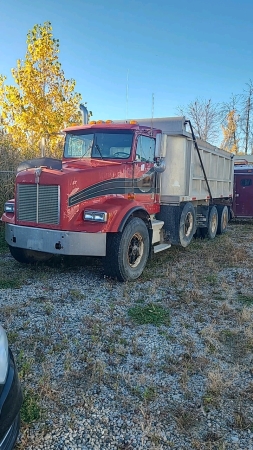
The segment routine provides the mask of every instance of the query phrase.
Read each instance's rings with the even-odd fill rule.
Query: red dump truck
[[[231,154],[195,138],[191,123],[183,117],[155,119],[144,119],[128,121],[99,121],[65,129],[64,153],[62,161],[47,158],[32,161],[17,173],[15,199],[6,202],[2,219],[5,223],[5,236],[12,255],[17,261],[28,263],[47,260],[54,255],[83,255],[103,257],[105,274],[121,281],[130,281],[138,278],[143,271],[150,255],[167,249],[173,244],[188,246],[196,232],[211,239],[225,231],[232,209],[233,179],[233,159]]]

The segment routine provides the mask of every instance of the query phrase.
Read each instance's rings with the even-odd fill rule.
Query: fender
[[[108,222],[103,228],[103,232],[115,233],[116,232],[122,232],[126,223],[130,216],[138,211],[140,212],[140,216],[147,218],[149,220],[150,215],[148,211],[143,206],[143,204],[135,201],[130,201],[124,198],[116,199],[110,199],[102,204],[100,205],[99,209],[107,211],[109,213],[109,217],[111,217]]]
[[[119,224],[118,231],[121,232],[122,232],[127,221],[132,214],[136,211],[141,211],[145,213],[149,218],[149,216],[148,212],[142,207],[138,206],[134,206],[136,207],[131,208],[124,217],[121,221],[120,226]]]

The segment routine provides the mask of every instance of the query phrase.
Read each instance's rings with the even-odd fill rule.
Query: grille
[[[30,185],[18,184],[18,195],[17,216],[19,221],[34,222],[40,224],[59,224],[59,186],[55,185],[50,185],[28,184]]]

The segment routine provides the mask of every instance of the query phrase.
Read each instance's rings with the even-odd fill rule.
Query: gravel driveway
[[[120,283],[103,277],[102,265],[99,259],[55,259],[46,265],[26,266],[16,263],[5,250],[0,257],[0,300],[1,322],[6,329],[18,367],[25,397],[22,413],[21,435],[16,448],[22,450],[38,449],[62,450],[192,449],[253,449],[253,327],[252,323],[253,309],[253,223],[232,223],[227,233],[212,241],[196,239],[187,249],[174,248],[153,258],[141,278],[135,283]]]

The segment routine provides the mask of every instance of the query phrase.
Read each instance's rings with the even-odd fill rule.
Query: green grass
[[[143,324],[152,324],[158,326],[162,324],[169,325],[170,323],[170,315],[168,310],[159,305],[152,303],[143,306],[141,305],[137,305],[129,309],[128,312],[129,316],[138,324],[142,325]]]
[[[215,285],[217,282],[217,275],[211,274],[213,275],[207,275],[205,278],[206,281],[212,285]]]
[[[27,390],[24,394],[24,398],[21,410],[21,417],[22,421],[26,424],[30,424],[33,422],[37,421],[41,416],[41,410],[39,404],[39,398],[37,394],[36,394],[31,390]]]
[[[0,224],[0,254],[3,253],[7,252],[8,250],[8,246],[5,240],[5,231],[4,226],[1,222]]]
[[[0,289],[17,289],[21,287],[22,283],[23,282],[19,279],[21,278],[10,278],[6,276],[5,276],[1,278],[0,279]]]
[[[16,343],[18,341],[18,337],[19,337],[17,332],[15,331],[9,331],[8,334],[8,341],[10,345]]]
[[[253,296],[251,295],[247,295],[239,294],[238,296],[238,300],[242,303],[247,306],[249,306],[253,305]]]
[[[156,390],[154,387],[146,387],[142,395],[143,399],[148,402],[149,402],[155,399],[157,395]]]

